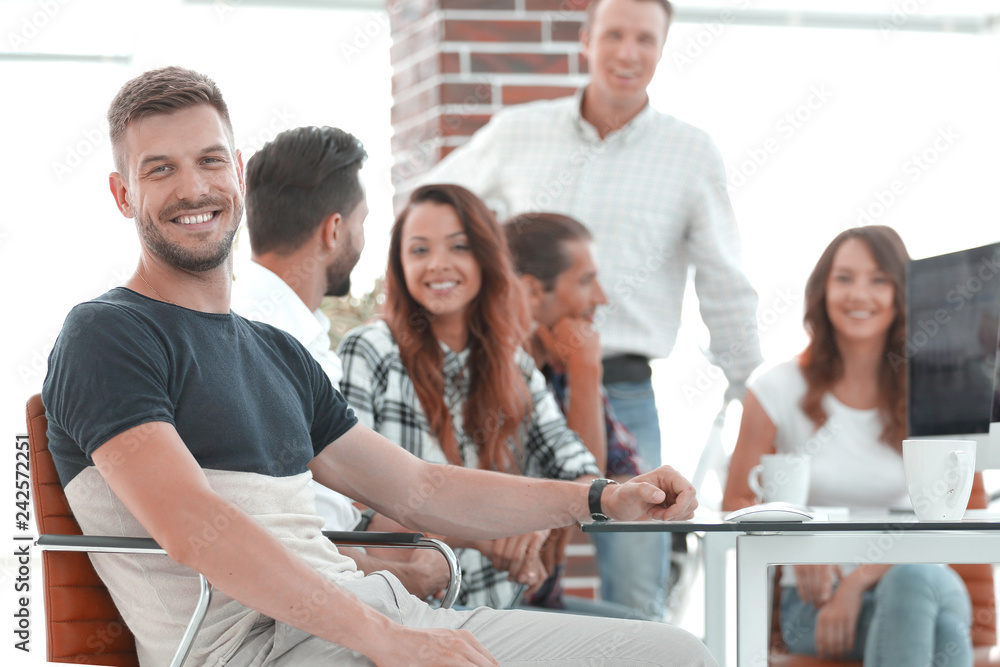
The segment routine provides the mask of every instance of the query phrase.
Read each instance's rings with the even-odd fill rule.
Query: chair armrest
[[[323,535],[335,543],[346,545],[389,546],[414,548],[424,536],[420,533],[398,532],[340,531],[323,531]]]
[[[166,551],[151,538],[120,537],[83,535],[42,535],[34,542],[41,550],[100,553],[168,555]],[[190,651],[194,640],[207,613],[211,598],[211,587],[204,575],[198,573],[200,593],[193,613],[183,634],[179,645],[169,667],[182,667]]]
[[[347,546],[371,547],[406,548],[428,548],[437,550],[445,559],[449,567],[450,577],[449,584],[441,601],[441,608],[451,608],[460,590],[462,574],[460,565],[453,551],[449,546],[438,540],[424,537],[421,533],[394,533],[359,531],[323,531],[324,535],[336,544]]]
[[[166,555],[166,551],[151,538],[121,537],[82,535],[42,535],[36,540],[36,545],[43,550],[62,551],[76,551],[96,553],[152,553]]]

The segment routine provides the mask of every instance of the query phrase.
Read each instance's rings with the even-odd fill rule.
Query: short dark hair
[[[247,225],[253,253],[294,251],[304,243],[326,217],[336,213],[348,216],[362,200],[363,194],[359,172],[368,155],[360,141],[349,133],[336,127],[301,127],[282,132],[256,152],[246,163],[246,203]]]
[[[228,108],[216,83],[208,77],[192,70],[174,66],[170,66],[146,72],[132,79],[122,86],[110,105],[107,116],[115,166],[116,171],[127,177],[127,164],[125,159],[124,138],[128,125],[135,120],[157,114],[166,114],[202,104],[209,104],[219,112],[232,150],[235,154],[235,142]]]
[[[540,281],[547,292],[553,290],[559,275],[571,267],[571,261],[564,247],[565,242],[576,240],[591,240],[591,233],[582,223],[568,216],[555,213],[542,212],[540,213],[527,213],[512,217],[503,223],[503,227],[511,253],[515,269],[521,275],[532,275]]]
[[[587,31],[591,24],[598,5],[600,4],[601,0],[590,0],[586,9],[586,16],[583,24],[581,28],[582,31]],[[669,0],[636,0],[639,1],[647,1],[654,2],[660,5],[666,13],[668,29],[673,18],[674,12],[672,4]]]

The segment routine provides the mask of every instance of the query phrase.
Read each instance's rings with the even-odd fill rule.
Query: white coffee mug
[[[748,477],[749,486],[759,498],[766,502],[780,501],[798,505],[806,505],[808,497],[810,477],[809,457],[797,454],[769,454],[761,456],[761,463],[752,468]]]
[[[903,440],[904,470],[908,492],[915,513],[918,519],[926,521],[957,521],[963,517],[970,497],[975,469],[976,442],[969,440]]]

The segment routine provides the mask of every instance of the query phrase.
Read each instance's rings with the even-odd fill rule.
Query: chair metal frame
[[[413,548],[434,549],[444,557],[449,568],[450,580],[440,603],[441,608],[451,608],[460,590],[462,576],[460,564],[451,548],[439,540],[426,537],[420,533],[389,533],[358,531],[324,531],[323,535],[339,546],[390,548]],[[34,544],[42,551],[146,555],[167,556],[167,552],[151,538],[58,534],[41,534]],[[213,588],[204,575],[199,573],[199,597],[169,667],[181,667],[187,658],[210,605]],[[38,434],[32,427],[32,418],[44,417],[44,409],[38,396],[33,396],[28,403],[27,410],[29,449],[31,454],[47,449],[47,439],[44,433]],[[32,472],[32,489],[36,515],[40,520],[44,518],[39,505],[39,494],[35,486],[37,480]],[[33,435],[37,435],[42,444],[34,442]],[[36,411],[41,406],[41,415]]]

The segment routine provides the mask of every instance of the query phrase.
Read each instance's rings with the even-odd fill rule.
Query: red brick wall
[[[580,53],[578,36],[587,0],[387,0],[393,39],[391,50],[393,105],[392,109],[394,169],[393,174],[398,210],[415,177],[423,173],[456,147],[462,144],[501,107],[569,95],[586,82],[586,64]],[[594,598],[598,587],[592,545],[577,528],[571,547],[566,582],[569,593]]]
[[[578,36],[587,0],[387,0],[393,39],[391,50],[393,106],[392,110],[394,167],[393,179],[398,197],[411,189],[412,180],[462,143],[503,106],[569,95],[585,82],[586,63],[580,55]]]

